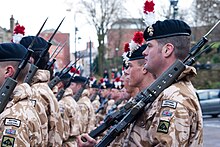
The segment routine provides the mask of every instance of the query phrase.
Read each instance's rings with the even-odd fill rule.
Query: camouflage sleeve
[[[63,123],[60,112],[59,111],[59,107],[58,102],[52,91],[48,86],[49,85],[45,84],[41,86],[39,92],[40,90],[40,93],[43,98],[48,100],[49,108],[48,116],[49,130],[49,144],[53,146],[60,145],[62,145],[63,135],[64,134],[63,129]]]
[[[87,133],[87,129],[89,121],[89,110],[86,104],[82,103],[78,103],[80,108],[81,114],[81,121],[82,129],[82,133]]]

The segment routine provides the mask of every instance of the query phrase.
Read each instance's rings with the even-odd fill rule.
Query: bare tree
[[[97,72],[101,75],[103,72],[105,61],[104,56],[106,51],[105,40],[107,32],[113,22],[117,21],[123,14],[124,10],[123,5],[124,0],[81,0],[80,5],[81,3],[83,7],[82,10],[83,14],[86,16],[88,23],[94,26],[96,30],[98,41],[98,60],[99,72]]]
[[[216,23],[217,20],[220,19],[220,0],[194,0],[195,12],[195,16],[193,16],[197,19],[196,20],[199,25],[211,25],[215,23]]]

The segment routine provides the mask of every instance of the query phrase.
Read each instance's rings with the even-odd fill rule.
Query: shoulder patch
[[[16,134],[16,130],[12,129],[6,129],[5,132],[5,134],[14,135]]]
[[[170,124],[170,122],[169,121],[161,120],[160,120],[157,130],[157,132],[168,133],[169,128]]]
[[[174,108],[175,109],[177,105],[177,102],[170,100],[163,100],[162,103],[161,107],[162,106],[163,107],[167,107]]]
[[[14,145],[15,138],[13,137],[7,136],[3,136],[2,140],[1,147],[13,147]]]
[[[161,115],[164,116],[168,116],[168,117],[172,116],[173,112],[172,112],[168,110],[163,110]]]
[[[5,126],[13,126],[20,127],[21,121],[17,119],[11,118],[5,118],[4,123]]]

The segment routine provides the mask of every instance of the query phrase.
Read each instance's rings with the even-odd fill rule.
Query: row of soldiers
[[[77,76],[75,72],[68,74],[70,67],[65,68],[52,78],[50,68],[45,68],[49,60],[49,53],[46,49],[49,43],[42,38],[34,36],[23,37],[19,44],[11,43],[6,43],[0,44],[0,70],[1,98],[5,95],[3,90],[7,91],[11,86],[8,81],[15,84],[15,88],[10,94],[10,98],[0,115],[0,138],[1,146],[70,146],[91,147],[97,144],[98,147],[106,146],[112,143],[111,146],[137,146],[141,147],[150,146],[203,146],[203,123],[200,105],[193,86],[190,79],[197,74],[195,68],[191,66],[194,59],[186,62],[198,52],[190,52],[190,41],[191,29],[186,23],[180,20],[166,20],[159,21],[147,27],[144,32],[137,32],[131,42],[125,45],[125,49],[131,49],[123,54],[124,60],[123,64],[125,68],[122,78],[125,90],[119,89],[110,84],[100,84],[94,93],[93,88],[94,84],[87,88],[89,78]],[[32,68],[32,64],[37,65],[38,68],[30,82],[24,82],[27,76]],[[200,44],[195,47],[192,51],[198,51],[205,43],[203,39]],[[98,131],[104,134],[98,134],[101,140],[99,142],[95,140]],[[31,64],[24,64],[29,55]],[[27,54],[32,51],[30,49],[35,51],[31,54]],[[126,103],[120,102],[122,98]],[[100,99],[95,96],[99,95]],[[110,128],[107,132],[104,131]]]
[[[27,55],[29,46],[34,42],[33,46],[31,48],[34,52],[31,53],[29,61],[21,71],[16,79],[17,83],[16,87],[10,95],[10,99],[0,116],[0,138],[1,146],[77,146],[76,137],[83,133],[88,133],[94,129],[103,119],[105,114],[110,110],[116,100],[120,99],[122,95],[121,85],[117,87],[113,84],[100,82],[100,85],[93,84],[89,84],[90,79],[77,74],[77,69],[73,70],[75,67],[71,67],[72,72],[68,72],[62,75],[59,82],[53,86],[49,86],[50,81],[57,75],[51,77],[53,74],[51,69],[45,69],[45,65],[49,62],[49,54],[48,50],[42,57],[42,52],[47,48],[48,42],[41,37],[31,36],[26,36],[21,39],[19,43],[4,43],[0,44],[0,64],[2,77],[0,82],[3,89],[7,78],[14,77],[24,59],[25,55]],[[38,68],[30,83],[24,82],[31,68],[31,65],[36,65],[36,62],[38,62],[37,66]],[[59,93],[63,90],[62,94]]]

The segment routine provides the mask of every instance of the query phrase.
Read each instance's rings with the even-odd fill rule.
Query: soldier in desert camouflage
[[[63,97],[58,101],[61,114],[63,120],[64,128],[64,137],[63,144],[62,146],[66,147],[68,146],[75,147],[77,146],[76,139],[77,136],[80,135],[82,129],[80,120],[81,121],[80,117],[81,117],[80,109],[76,101],[74,100],[73,95],[71,84],[71,77],[72,76],[68,73],[61,78],[61,84],[60,83],[58,84],[63,86],[58,86],[61,88],[67,87],[64,92]],[[66,84],[70,84],[71,85],[64,85]]]
[[[42,134],[40,126],[41,122],[36,111],[32,106],[29,99],[32,95],[31,87],[26,83],[22,83],[24,79],[24,75],[28,73],[29,66],[27,65],[20,73],[17,79],[18,84],[11,95],[9,103],[6,106],[4,110],[0,115],[0,143],[2,147],[5,146],[42,146]],[[15,73],[18,67],[19,63],[27,52],[27,49],[22,46],[23,45],[12,43],[4,43],[0,45],[0,72],[1,76],[0,81],[0,86],[2,86],[4,79],[8,77],[12,77]]]
[[[58,102],[52,91],[48,86],[47,83],[50,79],[50,75],[51,75],[49,70],[45,70],[45,66],[49,60],[49,52],[47,52],[45,56],[40,60],[38,65],[38,69],[32,80],[31,86],[32,90],[35,95],[33,98],[33,101],[35,97],[35,101],[43,104],[45,110],[47,115],[48,125],[48,132],[47,130],[48,138],[48,145],[51,146],[60,146],[62,145],[63,135],[63,124],[61,116],[59,110]],[[42,38],[41,37],[37,37],[36,42],[33,46],[32,49],[35,51],[32,55],[33,63],[36,63],[42,51],[46,49],[48,45],[48,42]],[[25,38],[24,36],[20,42],[23,46],[28,47],[31,43],[35,36],[26,36]],[[46,123],[42,126],[46,127]],[[39,110],[39,113],[41,113],[41,110]]]

